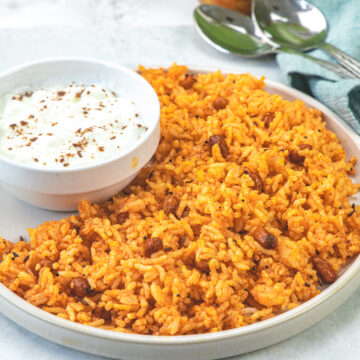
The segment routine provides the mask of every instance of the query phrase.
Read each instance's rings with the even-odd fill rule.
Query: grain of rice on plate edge
[[[159,335],[174,335],[213,332],[242,326],[266,319],[303,303],[319,293],[319,284],[334,282],[340,268],[351,258],[360,252],[360,210],[347,199],[359,190],[360,185],[352,183],[348,175],[354,174],[355,157],[346,162],[346,155],[336,136],[326,128],[319,110],[306,108],[301,101],[290,102],[264,91],[264,81],[247,74],[225,76],[220,72],[194,75],[188,74],[185,66],[174,65],[167,70],[139,68],[141,73],[155,89],[161,102],[161,141],[151,165],[143,169],[130,186],[110,201],[101,204],[79,203],[79,214],[57,221],[48,222],[29,230],[30,243],[19,240],[16,244],[0,239],[0,281],[10,289],[34,305],[62,318],[88,325],[122,332]]]

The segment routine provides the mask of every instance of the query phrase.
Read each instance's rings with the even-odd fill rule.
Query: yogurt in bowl
[[[65,211],[76,209],[79,200],[102,201],[117,193],[129,183],[154,154],[160,138],[160,107],[156,93],[152,88],[140,75],[119,65],[96,60],[67,58],[44,60],[24,65],[0,74],[0,180],[5,188],[20,199],[42,208]]]
[[[21,93],[10,93],[4,96],[0,110],[0,153],[9,158],[22,163],[47,168],[77,167],[96,163],[119,156],[124,153],[145,134],[148,129],[143,120],[139,110],[133,100],[120,97],[113,91],[111,92],[98,85],[93,84],[88,86],[73,84],[66,87],[57,87],[45,89],[41,88]]]

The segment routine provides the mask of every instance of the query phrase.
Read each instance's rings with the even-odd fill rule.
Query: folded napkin
[[[343,79],[313,62],[295,55],[283,54],[279,54],[276,59],[287,83],[296,88],[313,96],[333,110],[360,135],[360,80],[352,79]],[[327,18],[330,30],[326,41],[360,60],[360,40],[359,36],[360,32],[360,5],[359,0],[310,0],[313,4],[321,9]],[[309,53],[313,56],[330,61],[335,61],[321,50],[316,50]]]

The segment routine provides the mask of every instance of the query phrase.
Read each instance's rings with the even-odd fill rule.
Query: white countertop
[[[263,75],[274,80],[281,81],[281,75],[276,65],[274,58],[270,56],[260,60],[249,60],[220,53],[213,49],[200,38],[192,26],[192,11],[197,2],[196,0],[70,0],[0,0],[0,70],[31,60],[53,56],[81,56],[96,57],[118,62],[134,68],[139,64],[158,66],[166,66],[174,62],[183,64],[227,69],[240,72],[250,72],[258,76]],[[360,288],[356,293],[333,313],[312,328],[279,344],[242,356],[243,360],[327,359],[342,359],[353,360],[360,358]],[[0,314],[0,360],[7,360],[50,360],[66,359],[71,360],[102,359],[51,343],[19,327]],[[6,210],[6,202],[9,195],[0,190],[0,230],[2,235],[13,237],[20,231],[1,220],[1,213]]]

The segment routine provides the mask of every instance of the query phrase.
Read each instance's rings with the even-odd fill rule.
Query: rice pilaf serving
[[[334,282],[340,268],[360,251],[360,210],[347,199],[359,190],[360,185],[352,183],[348,175],[354,174],[355,157],[347,161],[345,152],[335,134],[327,130],[320,111],[307,108],[300,100],[290,102],[264,91],[264,81],[247,74],[240,75],[215,73],[190,75],[185,66],[174,65],[167,70],[140,68],[140,72],[156,90],[161,104],[161,140],[153,160],[122,193],[102,204],[91,204],[85,200],[78,203],[79,214],[57,221],[51,221],[29,230],[30,242],[20,241],[14,243],[0,239],[0,282],[35,306],[65,319],[96,327],[130,333],[161,335],[197,334],[235,328],[263,320],[295,307],[317,295],[321,284]]]

